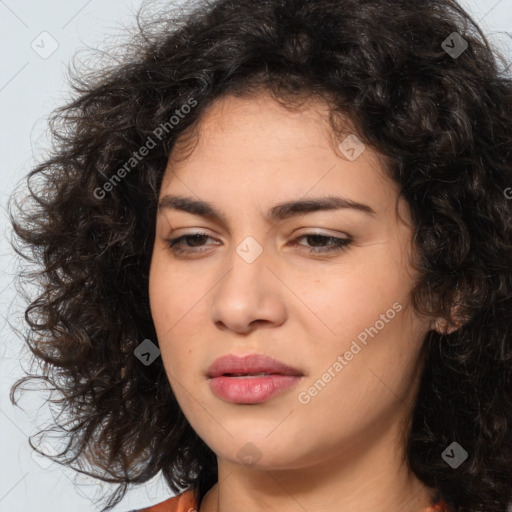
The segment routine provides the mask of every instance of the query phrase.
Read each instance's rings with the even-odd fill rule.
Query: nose
[[[284,287],[280,279],[276,277],[275,265],[271,264],[271,255],[264,251],[253,261],[245,259],[234,250],[229,263],[229,270],[214,289],[212,297],[211,320],[220,330],[229,330],[245,334],[250,332],[258,326],[273,327],[281,325],[285,322],[287,313],[283,297]]]

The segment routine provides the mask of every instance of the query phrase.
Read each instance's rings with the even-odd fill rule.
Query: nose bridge
[[[219,288],[222,288],[222,293],[228,293],[239,300],[238,295],[254,300],[258,294],[262,293],[262,285],[265,278],[268,278],[266,266],[268,263],[268,251],[264,251],[263,246],[252,236],[247,236],[239,243],[234,247],[229,261],[230,271],[219,284]]]
[[[250,324],[256,320],[264,320],[270,322],[280,322],[285,308],[280,303],[276,288],[278,282],[270,284],[269,279],[276,280],[267,267],[269,254],[253,236],[246,236],[238,245],[234,247],[229,262],[229,272],[221,279],[213,296],[212,313],[212,320],[215,324],[220,322],[230,329],[244,331],[250,328]]]

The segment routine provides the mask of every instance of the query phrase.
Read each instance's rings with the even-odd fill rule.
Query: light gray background
[[[23,331],[23,304],[16,297],[13,280],[16,270],[16,257],[7,241],[10,231],[6,210],[7,199],[14,187],[49,146],[46,119],[53,108],[61,104],[68,90],[65,78],[66,65],[78,48],[101,45],[103,38],[118,35],[122,25],[131,24],[141,0],[69,0],[65,1],[0,0],[0,87],[1,137],[0,184],[1,202],[0,277],[1,337],[0,352],[0,512],[26,512],[30,510],[41,512],[56,512],[65,511],[86,512],[98,510],[91,499],[103,489],[88,481],[76,483],[72,472],[32,454],[26,438],[48,417],[44,408],[36,414],[42,400],[29,392],[20,402],[26,411],[13,407],[8,396],[10,385],[23,374],[19,364],[27,359],[21,342],[12,331],[6,319]],[[512,0],[463,0],[462,5],[469,10],[494,42],[512,57]],[[157,478],[148,485],[132,490],[114,511],[121,512],[159,502],[171,495],[161,479]],[[43,52],[49,52],[57,44],[56,50],[48,56]]]

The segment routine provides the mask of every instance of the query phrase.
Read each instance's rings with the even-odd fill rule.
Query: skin
[[[225,213],[226,222],[170,208],[158,210],[149,286],[151,309],[166,372],[179,404],[192,427],[218,456],[219,480],[202,501],[200,512],[256,511],[375,512],[424,510],[434,494],[409,471],[405,462],[402,433],[410,418],[421,373],[421,346],[426,333],[435,326],[436,319],[421,317],[412,310],[409,296],[417,277],[412,266],[411,222],[407,205],[398,199],[399,187],[384,174],[382,158],[368,146],[356,160],[350,161],[334,146],[325,103],[315,101],[302,111],[290,112],[262,93],[249,98],[225,97],[216,102],[200,121],[196,148],[184,158],[170,157],[159,195],[177,194],[207,201]],[[221,355],[263,353],[301,370],[304,375],[298,384],[261,404],[232,404],[212,394],[205,374],[210,364]],[[376,215],[350,209],[311,212],[272,223],[265,219],[266,210],[283,201],[322,197],[335,194],[371,206]],[[359,334],[382,318],[395,302],[403,307],[361,349],[306,405],[298,400],[347,351]],[[321,254],[309,253],[308,249],[333,246],[329,239],[314,240],[303,235],[312,233],[354,240],[342,250]],[[264,252],[250,264],[235,251],[248,235],[254,238]],[[200,231],[208,234],[201,241],[183,240],[180,247],[199,252],[182,255],[172,252],[167,240]],[[250,441],[260,457],[253,465],[244,463],[237,453]]]

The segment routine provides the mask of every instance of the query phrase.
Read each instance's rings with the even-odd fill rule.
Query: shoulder
[[[158,504],[132,512],[196,512],[197,502],[194,491],[192,490],[186,490],[178,495]]]

